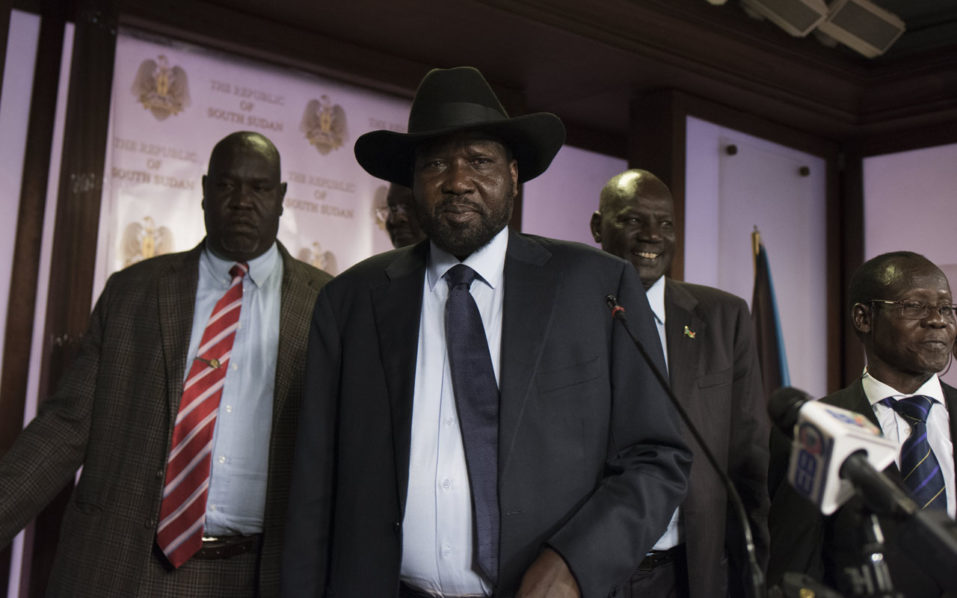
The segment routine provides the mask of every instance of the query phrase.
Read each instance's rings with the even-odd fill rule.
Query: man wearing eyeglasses
[[[936,373],[946,368],[951,358],[957,325],[951,290],[943,272],[923,256],[909,251],[878,255],[861,266],[851,278],[848,298],[852,325],[865,350],[867,370],[853,384],[822,399],[827,403],[862,413],[902,448],[896,462],[884,472],[899,483],[924,509],[942,510],[954,519],[956,502],[954,439],[957,435],[957,406],[957,390],[940,381]],[[778,583],[785,571],[803,572],[847,594],[855,594],[847,568],[862,564],[861,545],[865,523],[860,501],[853,499],[833,515],[824,519],[812,504],[803,500],[783,481],[774,493],[769,521],[772,537],[768,584]],[[906,554],[897,548],[897,537],[907,530],[882,519],[886,556],[894,588],[909,598],[942,597],[943,589],[918,566],[920,554]],[[783,480],[788,461],[789,445],[772,446],[771,480]]]

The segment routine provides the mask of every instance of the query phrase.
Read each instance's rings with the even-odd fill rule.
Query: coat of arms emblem
[[[140,65],[131,90],[133,94],[142,105],[153,114],[156,119],[161,121],[172,115],[176,115],[190,104],[187,76],[185,71],[179,66],[170,67],[166,55],[159,55],[156,60],[146,59]]]
[[[314,241],[310,247],[302,247],[299,251],[296,257],[300,260],[334,275],[338,273],[337,262],[336,258],[333,252],[328,250],[323,251],[320,244]]]
[[[300,127],[300,131],[304,133],[309,142],[317,148],[321,155],[325,155],[342,145],[347,133],[345,112],[341,106],[332,102],[327,95],[323,94],[318,100],[314,99],[309,101],[306,106]]]
[[[171,230],[164,226],[157,226],[151,216],[145,216],[142,222],[133,222],[127,225],[124,231],[121,243],[121,251],[123,259],[124,267],[145,259],[170,252],[173,247],[173,236]]]

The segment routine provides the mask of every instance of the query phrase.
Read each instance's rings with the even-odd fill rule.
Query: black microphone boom
[[[802,390],[790,386],[777,389],[770,396],[768,402],[768,414],[773,424],[789,438],[793,438],[793,429],[797,422],[801,407],[808,401],[813,400],[809,394]]]
[[[733,506],[742,527],[750,575],[751,598],[761,598],[766,595],[763,571],[758,564],[753,536],[742,500],[729,477],[721,468],[688,414],[678,400],[670,386],[670,381],[659,369],[641,342],[631,331],[625,315],[625,308],[620,305],[615,295],[609,294],[605,299],[613,318],[620,323],[657,379],[704,454],[707,460],[724,485],[730,502]]]

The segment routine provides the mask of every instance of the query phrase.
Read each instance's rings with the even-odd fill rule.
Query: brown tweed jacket
[[[64,377],[57,392],[41,404],[40,411],[0,463],[0,546],[5,545],[69,482],[82,465],[82,474],[67,507],[48,594],[55,596],[134,596],[152,552],[168,449],[182,389],[202,244],[188,252],[166,255],[143,261],[111,276],[93,313],[77,359]],[[332,277],[294,258],[279,244],[285,270],[281,287],[280,331],[263,543],[259,580],[261,597],[278,594],[279,562],[310,318],[319,289]]]

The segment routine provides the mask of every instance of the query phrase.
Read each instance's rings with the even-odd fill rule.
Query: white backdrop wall
[[[957,250],[954,243],[957,220],[957,145],[952,144],[866,158],[863,163],[864,213],[864,258],[868,259],[889,251],[906,250],[920,252],[943,269],[953,287],[957,281]],[[942,378],[951,385],[957,385],[957,367],[952,367]]]
[[[578,241],[597,247],[592,238],[589,227],[590,216],[598,207],[600,190],[611,177],[627,168],[625,160],[565,145],[559,152],[546,172],[523,185],[522,232],[567,240]]]
[[[0,313],[3,317],[0,321],[0,356],[2,352],[5,335],[5,327],[12,272],[12,262],[16,233],[29,112],[40,21],[37,15],[11,10],[0,101],[0,139],[5,140],[0,146],[0,189],[4,190],[0,206],[4,215],[0,220],[0,255],[5,256],[0,261]]]

